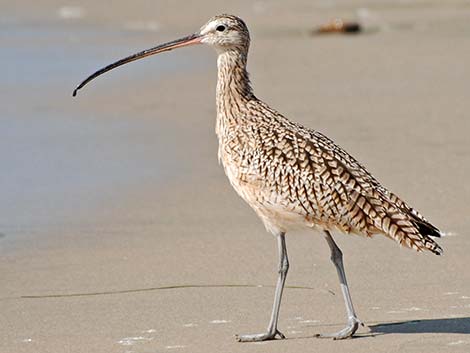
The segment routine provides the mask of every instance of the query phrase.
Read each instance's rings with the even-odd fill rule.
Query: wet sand
[[[313,5],[304,0],[293,5],[241,2],[234,5],[205,1],[181,11],[183,2],[119,2],[111,8],[88,1],[64,10],[62,2],[48,1],[18,5],[2,1],[1,32],[3,79],[0,101],[4,111],[0,119],[0,159],[5,163],[1,178],[0,267],[1,352],[375,352],[468,352],[470,348],[470,279],[468,259],[470,145],[468,139],[470,28],[466,23],[470,10],[464,2],[410,2],[399,5],[384,0],[369,8],[359,1],[324,2]],[[357,314],[370,328],[361,328],[358,339],[339,341],[314,339],[313,334],[338,330],[346,320],[343,302],[327,245],[317,232],[288,233],[287,242],[291,265],[279,325],[288,340],[250,344],[237,344],[233,335],[263,331],[269,319],[276,276],[276,244],[253,213],[232,190],[217,161],[217,141],[214,133],[215,111],[215,54],[208,48],[189,48],[132,64],[94,82],[73,99],[69,96],[75,84],[95,69],[123,56],[197,29],[211,14],[231,11],[245,18],[253,33],[249,69],[258,96],[289,117],[325,133],[364,163],[385,185],[411,203],[450,236],[439,241],[446,253],[441,257],[415,253],[377,235],[373,240],[338,234],[336,238],[345,255],[345,264]],[[351,18],[365,12],[369,33],[356,36],[308,36],[310,29],[337,14]]]

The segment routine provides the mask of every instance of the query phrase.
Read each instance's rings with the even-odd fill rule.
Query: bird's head
[[[181,47],[198,44],[207,44],[215,48],[219,54],[228,51],[238,51],[246,55],[248,50],[250,41],[249,32],[247,27],[243,20],[236,16],[223,14],[213,17],[197,32],[188,36],[150,48],[117,61],[97,71],[81,82],[73,92],[74,97],[78,90],[95,78],[115,68],[130,62],[149,56],[172,50]]]
[[[250,40],[249,32],[247,27],[243,20],[238,17],[231,15],[219,15],[212,18],[200,29],[199,34],[202,43],[213,46],[218,52],[223,52],[229,50],[247,51],[249,46]]]

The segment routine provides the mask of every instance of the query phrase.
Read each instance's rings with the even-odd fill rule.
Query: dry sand
[[[201,1],[185,6],[186,2],[121,1],[100,5],[92,1],[73,2],[50,1],[14,3],[2,1],[0,44],[4,70],[0,101],[2,107],[0,151],[4,172],[1,187],[0,320],[2,353],[124,352],[376,352],[470,352],[469,196],[470,146],[468,139],[470,36],[468,2],[383,2],[340,1],[336,2],[239,2],[235,4]],[[316,232],[289,233],[287,239],[291,266],[279,324],[288,339],[256,344],[237,344],[233,334],[263,331],[269,318],[276,275],[276,245],[251,210],[235,195],[217,163],[217,142],[214,133],[215,54],[208,48],[190,48],[124,67],[89,86],[73,101],[70,89],[90,72],[119,57],[196,29],[209,17],[220,12],[234,12],[245,18],[253,32],[249,67],[257,94],[289,117],[327,134],[363,162],[384,184],[410,202],[450,236],[440,240],[445,256],[417,254],[379,236],[371,240],[339,234],[335,236],[345,255],[346,269],[358,315],[370,328],[362,328],[357,339],[338,341],[314,339],[314,333],[338,330],[345,321],[345,310],[327,245]],[[309,37],[308,29],[337,15],[353,18],[360,10],[372,32],[357,36]]]

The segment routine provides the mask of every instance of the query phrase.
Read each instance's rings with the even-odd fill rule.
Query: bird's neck
[[[247,103],[254,98],[249,78],[246,69],[247,57],[247,53],[237,50],[227,51],[219,53],[217,62],[218,66],[218,78],[216,94],[217,108],[217,121],[216,132],[220,139],[223,134],[227,133],[227,129],[238,124],[238,120],[243,117],[245,109]]]

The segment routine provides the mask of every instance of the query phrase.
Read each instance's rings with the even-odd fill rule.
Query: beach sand
[[[468,138],[470,35],[468,2],[383,1],[365,4],[361,1],[270,3],[198,1],[186,6],[186,2],[120,1],[101,5],[91,1],[74,2],[50,1],[16,3],[1,1],[0,38],[2,67],[0,159],[3,163],[0,214],[0,301],[1,353],[123,352],[359,352],[470,352],[469,199],[470,145]],[[234,334],[262,332],[268,323],[277,273],[276,241],[232,189],[217,161],[217,141],[214,133],[216,56],[209,47],[188,48],[128,65],[93,82],[72,99],[71,89],[91,72],[123,56],[194,31],[212,15],[222,12],[236,13],[246,20],[252,33],[249,67],[256,94],[288,117],[325,133],[362,162],[380,181],[419,210],[449,236],[438,240],[446,253],[442,257],[406,250],[380,235],[370,239],[337,233],[335,237],[345,256],[345,265],[356,311],[368,328],[360,328],[357,339],[338,341],[316,339],[312,336],[340,329],[347,319],[335,269],[329,259],[329,248],[320,233],[305,231],[287,234],[290,268],[278,326],[288,339],[259,343],[237,343]],[[358,16],[368,24],[365,34],[310,36],[310,30],[338,15],[352,20]]]

